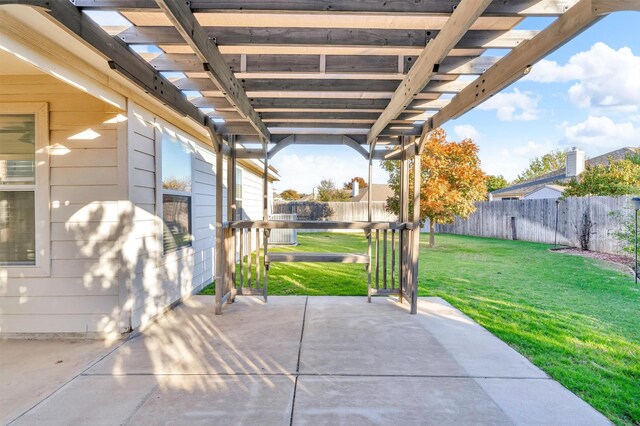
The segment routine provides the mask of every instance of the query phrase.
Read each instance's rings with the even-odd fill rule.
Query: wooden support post
[[[244,286],[244,251],[245,253],[244,247],[245,233],[246,229],[239,229],[239,262],[240,266],[239,277],[240,283],[239,287],[241,290]]]
[[[368,176],[367,201],[367,221],[370,223],[372,220],[372,178],[373,174],[372,155],[373,151],[370,151],[369,159]],[[367,265],[368,287],[368,303],[371,303],[372,286],[371,271],[371,260],[372,250],[371,245],[372,231],[368,230],[366,233],[368,251],[366,252],[369,257],[369,262]]]
[[[264,161],[263,188],[263,220],[268,221],[269,217],[268,206],[269,208],[268,191],[268,174],[269,170],[268,165],[268,141],[264,140]],[[266,262],[268,251],[268,241],[270,234],[270,229],[265,229],[263,234],[264,256],[265,261],[263,264],[263,296],[264,302],[267,302],[267,296],[268,270]]]
[[[413,230],[411,231],[413,235],[412,260],[411,309],[411,314],[417,314],[418,276],[419,252],[420,228],[420,216],[421,184],[421,157],[417,153],[417,149],[413,140],[412,141],[412,152],[414,152],[414,165],[413,169],[414,175],[413,212],[412,218],[413,220]]]
[[[388,247],[387,239],[388,237],[388,233],[386,229],[383,232],[383,288],[387,290],[387,265],[388,261],[387,257]]]
[[[379,230],[376,230],[375,239],[376,261],[375,280],[376,289],[377,291],[380,287],[380,281],[379,277],[380,267],[380,251]]]
[[[222,300],[225,286],[224,281],[225,254],[224,245],[223,218],[223,154],[221,148],[216,154],[216,179],[215,236],[215,287],[216,291],[215,298],[215,314],[219,315],[222,314]]]
[[[367,254],[369,261],[366,266],[367,267],[368,287],[368,293],[367,297],[368,303],[371,303],[372,288],[371,283],[372,285],[371,274],[371,256],[372,252],[371,243],[371,229],[365,231],[367,240]]]
[[[252,286],[252,264],[253,252],[252,245],[253,229],[247,229],[247,286],[250,290]]]
[[[232,221],[236,219],[236,205],[235,182],[235,167],[236,163],[235,154],[235,137],[232,135],[228,137],[228,141],[230,148],[230,154],[227,158],[227,221]],[[235,232],[231,232],[228,236],[229,242],[227,250],[229,250],[228,257],[228,266],[229,283],[235,283],[235,277],[236,273],[235,269]],[[228,303],[232,303],[235,299],[233,296],[228,299]]]
[[[395,246],[396,234],[396,230],[392,230],[391,243],[391,288],[395,290],[395,286],[396,280],[395,281],[396,272],[396,250]]]
[[[369,156],[368,178],[367,199],[367,219],[370,223],[372,220],[372,189],[373,167],[372,161],[373,159],[373,149]]]
[[[406,152],[407,137],[402,137],[401,146],[400,182],[399,217],[400,222],[404,223],[408,222],[408,186],[409,181],[408,166],[408,162]],[[407,235],[407,230],[404,229],[400,231],[399,248],[399,269],[400,267],[399,276],[400,302],[402,302],[404,296],[403,292],[406,291],[407,283],[407,268],[406,268],[408,252]]]

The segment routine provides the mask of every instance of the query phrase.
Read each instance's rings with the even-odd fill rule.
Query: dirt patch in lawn
[[[599,260],[608,264],[613,268],[633,275],[634,261],[632,257],[627,256],[591,251],[583,251],[577,248],[564,248],[560,249],[556,249],[551,251],[561,253],[586,257]]]

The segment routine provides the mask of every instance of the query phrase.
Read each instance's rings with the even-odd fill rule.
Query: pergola
[[[530,71],[532,65],[605,15],[618,10],[640,10],[638,0],[450,0],[277,0],[267,1],[245,0],[29,0],[0,2],[32,5],[102,55],[113,69],[174,110],[207,128],[217,157],[216,228],[216,314],[238,294],[262,294],[266,301],[268,268],[271,262],[292,261],[347,262],[366,264],[369,275],[369,295],[396,294],[410,302],[414,314],[416,310],[420,189],[417,183],[410,195],[409,174],[420,175],[420,161],[413,161],[413,172],[409,172],[410,161],[423,150],[429,131],[475,107]],[[369,181],[374,159],[401,160],[401,209],[398,223],[371,222],[370,199],[368,222],[273,222],[267,216],[267,171],[270,158],[290,144],[348,145],[369,161]],[[314,228],[363,229],[368,239],[368,253],[268,254],[267,245],[271,228]],[[265,165],[262,221],[235,221],[235,160],[261,157]],[[84,10],[116,10],[133,24],[125,28],[97,25]],[[558,17],[540,31],[513,29],[528,16]],[[223,162],[229,162],[227,181],[227,222],[223,222]],[[136,45],[154,45],[159,51],[154,53],[136,53]],[[391,281],[387,282],[387,244],[391,243]],[[487,49],[509,49],[502,57],[485,56]],[[381,244],[383,248],[383,275],[379,276]],[[372,283],[373,243],[375,254],[375,278]],[[200,91],[201,97],[187,97],[187,91]],[[263,246],[265,260],[260,264],[259,246]],[[396,274],[396,238],[398,243],[398,262]]]

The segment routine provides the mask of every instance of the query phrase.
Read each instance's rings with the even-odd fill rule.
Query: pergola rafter
[[[432,79],[433,75],[439,72],[440,64],[490,3],[492,0],[463,0],[455,9],[443,27],[438,36],[429,42],[397,89],[388,106],[371,128],[367,136],[368,142],[374,146],[377,137],[388,124],[403,111],[419,92],[422,92]]]
[[[246,118],[249,122],[267,142],[270,137],[269,131],[251,105],[249,99],[233,73],[226,64],[217,46],[211,41],[198,22],[186,2],[177,0],[156,0],[158,5],[166,14],[190,47],[202,61],[204,70],[216,86],[245,119]]]

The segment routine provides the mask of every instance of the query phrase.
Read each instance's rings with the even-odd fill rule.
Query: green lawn
[[[550,252],[547,245],[531,243],[458,236],[439,235],[436,240],[437,249],[429,249],[423,234],[420,257],[419,292],[420,296],[440,296],[474,319],[528,358],[552,377],[587,401],[617,424],[640,424],[640,289],[633,284],[633,277],[609,268],[605,264],[586,258]],[[323,264],[294,264],[272,264],[269,274],[269,295],[306,294],[311,295],[366,295],[366,273],[363,265]],[[313,251],[366,252],[366,241],[361,234],[298,234],[298,247],[276,250]]]

